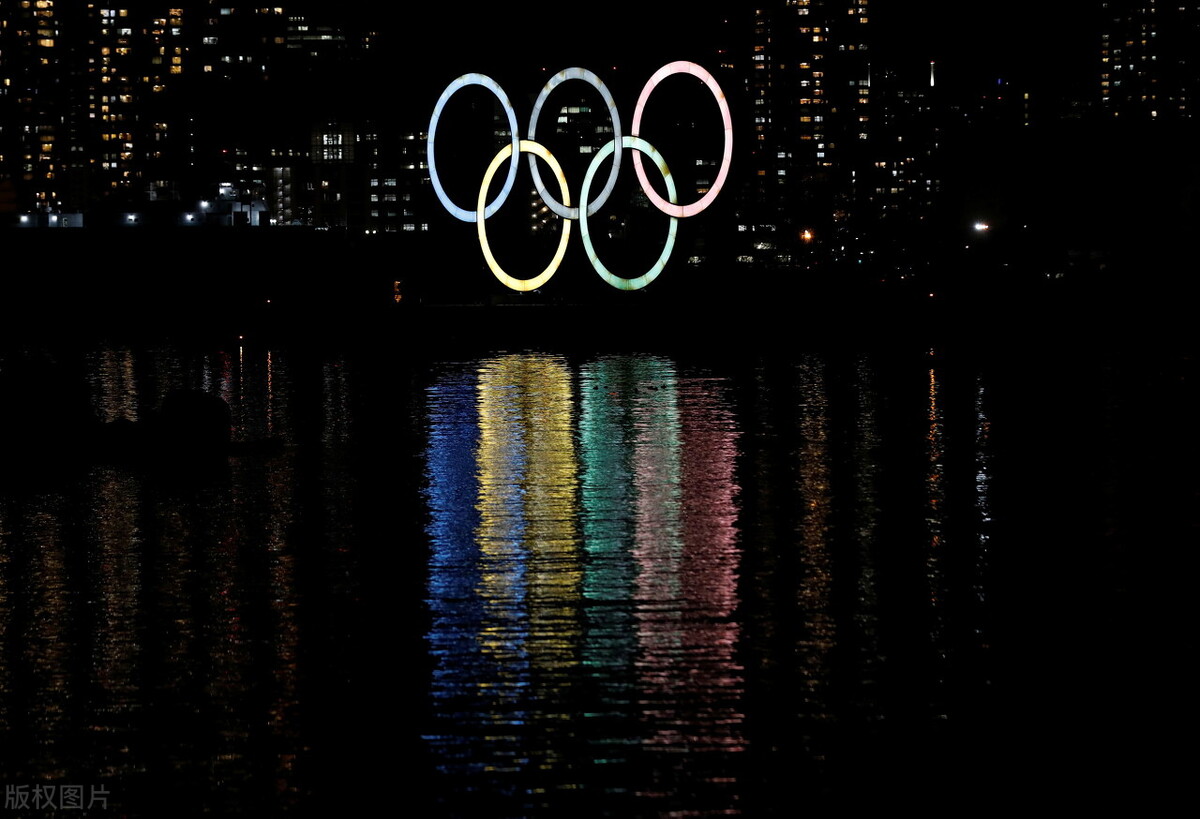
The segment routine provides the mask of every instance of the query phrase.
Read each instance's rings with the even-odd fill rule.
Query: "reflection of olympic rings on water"
[[[725,183],[732,159],[732,129],[730,112],[723,92],[710,73],[695,63],[679,61],[662,66],[645,84],[637,101],[630,135],[622,136],[620,119],[611,93],[597,75],[583,68],[570,68],[556,74],[543,88],[534,105],[526,140],[519,138],[515,111],[503,89],[493,79],[481,74],[465,74],[452,81],[441,94],[431,118],[427,143],[428,166],[433,189],[446,210],[462,221],[477,222],[477,231],[486,263],[499,280],[512,289],[526,291],[540,287],[553,276],[565,256],[572,220],[578,220],[584,248],[596,272],[614,288],[629,290],[640,289],[655,279],[665,266],[674,246],[678,219],[698,214],[711,204]],[[721,166],[708,191],[696,202],[682,205],[677,202],[675,185],[666,163],[657,150],[638,135],[648,97],[662,80],[674,74],[690,74],[704,83],[715,96],[723,120],[724,146]],[[435,138],[439,117],[451,96],[467,85],[481,85],[496,96],[507,117],[511,142],[503,147],[492,160],[484,176],[474,209],[461,208],[449,198],[436,171]],[[587,220],[605,204],[614,189],[625,150],[633,151],[635,170],[644,193],[657,209],[671,217],[667,240],[659,259],[643,275],[627,278],[613,274],[599,259],[589,233]],[[567,181],[559,163],[543,145],[535,141],[537,121],[548,97],[559,84],[571,79],[586,81],[601,94],[612,121],[613,138],[596,152],[585,174],[578,206],[571,206]],[[506,273],[496,261],[488,244],[485,221],[504,204],[514,185],[521,153],[528,153],[533,182],[545,205],[564,221],[558,248],[549,265],[538,276],[520,280]],[[669,196],[664,200],[649,183],[642,161],[643,153],[652,160],[662,174]],[[612,166],[607,179],[594,201],[588,198],[601,161],[612,155]],[[542,159],[556,176],[562,199],[558,200],[545,187],[536,160]],[[491,182],[506,159],[509,163],[502,189],[490,203],[486,201]]]

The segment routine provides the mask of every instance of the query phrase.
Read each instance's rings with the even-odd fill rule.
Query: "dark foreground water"
[[[1076,809],[1125,803],[1146,813],[1186,776],[1176,740],[1193,740],[1185,561],[1196,544],[1196,358],[1172,345],[890,343],[845,350],[587,353],[475,351],[446,360],[379,337],[367,345],[227,341],[84,344],[56,350],[14,347],[4,363],[7,449],[0,499],[0,816],[359,815],[470,816],[834,816],[859,806],[978,816],[999,809]],[[146,424],[172,389],[208,390],[231,406],[235,454],[124,453],[90,446],[91,429],[62,407],[75,395],[101,423]]]

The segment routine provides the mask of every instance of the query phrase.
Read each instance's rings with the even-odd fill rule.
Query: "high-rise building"
[[[90,183],[97,196],[116,194],[127,200],[155,200],[176,198],[174,170],[180,157],[172,154],[179,149],[179,136],[184,126],[174,104],[189,51],[184,38],[184,11],[180,8],[150,8],[147,4],[137,3],[118,8],[98,8],[89,3],[84,18],[78,21],[83,30],[75,33],[83,52],[76,78],[86,89],[90,160],[94,160]]]
[[[943,133],[934,86],[890,69],[875,69],[872,83],[874,112],[870,154],[864,154],[854,171],[853,217],[847,221],[871,247],[891,260],[921,241],[931,228],[931,220],[942,185],[937,165]]]
[[[1200,4],[1194,0],[1109,0],[1103,3],[1104,16],[1101,40],[1100,100],[1103,111],[1115,117],[1160,120],[1183,120],[1197,117],[1200,88]]]
[[[23,213],[122,212],[165,200],[192,204],[217,196],[217,189],[238,191],[238,197],[276,200],[287,205],[276,221],[293,222],[322,196],[311,166],[336,162],[332,155],[313,156],[309,145],[315,127],[333,117],[342,122],[362,116],[354,112],[347,67],[368,48],[368,33],[353,39],[337,26],[312,22],[291,6],[248,6],[225,0],[115,0],[110,4],[39,0],[0,0],[0,205]],[[356,134],[341,148],[351,152]]]
[[[754,9],[746,85],[749,123],[743,130],[753,141],[747,159],[739,229],[752,235],[747,261],[790,264],[802,245],[834,242],[847,228],[857,160],[866,152],[871,132],[868,0],[777,0]]]
[[[80,171],[86,152],[86,87],[79,81],[84,69],[74,56],[84,43],[72,36],[84,13],[79,4],[40,0],[6,0],[0,4],[0,156],[4,157],[0,169],[5,184],[12,186],[16,200],[43,210],[56,209],[82,192],[83,184]]]

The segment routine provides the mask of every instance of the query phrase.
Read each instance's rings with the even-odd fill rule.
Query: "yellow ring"
[[[484,175],[477,203],[477,230],[485,260],[493,274],[505,285],[511,289],[524,292],[534,290],[545,284],[555,273],[565,256],[570,234],[570,221],[564,217],[559,246],[549,265],[538,275],[529,279],[518,279],[505,272],[495,260],[487,240],[485,211],[487,193],[495,172],[512,154],[512,145],[504,145],[492,161]],[[543,145],[531,140],[519,140],[520,153],[531,153],[545,161],[558,179],[563,206],[569,206],[569,195],[568,184],[562,169],[553,156]]]

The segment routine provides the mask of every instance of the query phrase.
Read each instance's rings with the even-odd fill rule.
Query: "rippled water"
[[[1118,648],[1170,648],[1146,607],[1166,541],[1195,532],[1187,514],[1156,514],[1163,500],[1195,502],[1195,482],[1166,481],[1146,438],[1192,446],[1196,435],[1131,425],[1146,400],[1166,419],[1183,419],[1196,394],[1192,358],[1179,354],[1156,363],[1109,354],[1084,363],[1064,352],[1040,360],[922,348],[701,359],[660,354],[492,354],[461,360],[405,360],[394,350],[232,345],[95,346],[39,363],[86,395],[97,423],[146,423],[172,389],[216,392],[231,406],[235,454],[202,464],[23,446],[8,461],[0,501],[0,776],[8,800],[33,799],[34,787],[76,785],[105,794],[108,815],[368,813],[404,805],[428,816],[769,816],[967,800],[967,812],[1047,788],[1069,793],[1119,773],[1145,780],[1154,752],[1134,756],[1150,695]],[[38,410],[42,383],[14,380],[10,355],[7,400]]]
[[[667,359],[632,357],[599,359],[576,368],[552,356],[513,356],[444,371],[428,390],[430,438],[428,465],[433,552],[429,585],[435,730],[427,739],[458,795],[504,795],[512,811],[577,808],[610,798],[613,811],[628,814],[640,800],[673,805],[684,787],[706,801],[730,799],[726,756],[744,750],[744,674],[736,653],[740,627],[734,616],[738,561],[734,463],[739,432],[718,379],[684,375]],[[663,781],[641,781],[652,771]],[[685,752],[689,770],[677,770]]]

